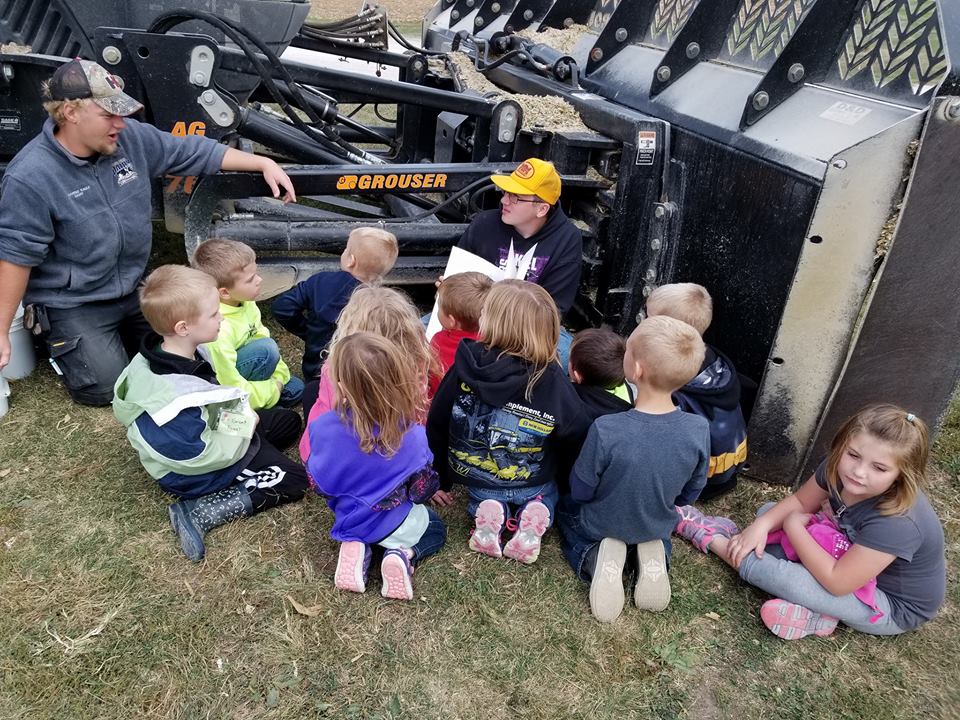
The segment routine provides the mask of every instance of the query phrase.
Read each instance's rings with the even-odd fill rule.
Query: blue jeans
[[[427,528],[421,538],[413,547],[413,556],[411,560],[413,565],[417,565],[426,558],[440,550],[445,543],[447,534],[446,528],[442,520],[433,509],[428,507],[429,521]]]
[[[780,544],[768,544],[761,560],[752,552],[742,562],[739,569],[740,577],[746,582],[767,592],[774,596],[802,606],[812,611],[836,617],[847,626],[864,633],[875,635],[896,635],[905,631],[892,620],[889,599],[883,591],[877,589],[875,595],[876,605],[883,614],[876,622],[869,622],[876,612],[852,594],[840,596],[834,595],[824,588],[802,564],[785,559]],[[767,503],[758,510],[758,516],[770,509],[775,503]]]
[[[558,505],[556,522],[561,535],[561,551],[579,579],[587,584],[591,581],[596,559],[596,552],[602,538],[594,538],[580,526],[579,504],[566,495]],[[668,570],[672,554],[672,545],[669,538],[662,539]]]
[[[550,512],[550,524],[552,525],[559,496],[556,484],[552,481],[540,486],[498,489],[467,486],[468,496],[467,512],[471,517],[475,516],[480,502],[488,499],[497,500],[506,506],[505,518],[508,518],[519,513],[527,503],[536,500],[544,504]]]
[[[271,338],[259,338],[249,342],[238,349],[236,364],[239,374],[248,381],[261,381],[270,379],[275,371],[280,358],[280,352],[277,343]],[[290,407],[296,405],[302,396],[304,388],[304,382],[298,378],[292,376],[283,388],[278,404],[284,407]]]

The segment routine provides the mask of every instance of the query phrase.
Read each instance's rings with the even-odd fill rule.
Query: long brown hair
[[[386,457],[392,456],[399,449],[403,436],[416,421],[422,402],[422,378],[397,345],[388,339],[370,332],[359,332],[341,339],[335,346],[328,361],[330,379],[336,387],[336,409],[342,421],[352,427],[358,438],[361,450],[366,453],[377,452]]]
[[[515,356],[533,366],[524,396],[530,401],[533,388],[546,371],[550,363],[557,361],[557,346],[560,329],[559,315],[555,302],[548,292],[540,286],[523,280],[511,279],[495,283],[488,293],[481,312],[479,336],[483,343],[503,355]]]
[[[442,370],[435,352],[426,339],[424,327],[416,308],[407,295],[393,288],[371,285],[360,285],[354,291],[339,317],[329,347],[331,353],[341,340],[357,332],[369,332],[382,336],[398,347],[406,358],[406,362],[418,372],[422,382],[421,414],[425,414],[426,404],[426,378],[431,374],[443,376]]]
[[[838,494],[838,467],[843,454],[852,438],[861,433],[865,433],[892,446],[897,456],[898,477],[887,491],[882,495],[877,507],[881,514],[890,515],[900,514],[912,507],[921,488],[925,484],[929,451],[929,435],[927,425],[919,418],[900,407],[888,404],[875,404],[866,407],[845,422],[833,439],[827,462],[826,480],[833,493]]]

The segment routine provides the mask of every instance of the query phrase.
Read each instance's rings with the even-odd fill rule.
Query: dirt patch
[[[387,11],[388,19],[394,22],[414,22],[422,20],[427,11],[434,5],[434,0],[384,0],[376,4]],[[340,20],[357,14],[362,4],[361,0],[311,0],[311,16],[328,20]]]
[[[8,43],[0,45],[0,53],[9,54],[26,54],[32,52],[32,48],[29,46],[20,45],[16,43]]]
[[[517,35],[537,43],[548,45],[563,54],[568,54],[573,51],[583,35],[593,32],[587,26],[576,24],[564,29],[548,28],[541,32],[528,29],[518,32]]]

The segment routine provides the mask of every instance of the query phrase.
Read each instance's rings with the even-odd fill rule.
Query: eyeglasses
[[[531,199],[522,198],[515,194],[510,192],[503,192],[503,196],[505,199],[507,204],[528,203],[544,203],[544,201],[538,197]]]

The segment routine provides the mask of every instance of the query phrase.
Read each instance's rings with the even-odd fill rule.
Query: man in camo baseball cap
[[[76,59],[63,65],[56,70],[47,86],[51,100],[67,100],[90,99],[110,114],[125,117],[129,116],[141,110],[144,106],[133,98],[123,92],[124,83],[120,77],[109,73],[104,67],[92,61]]]

